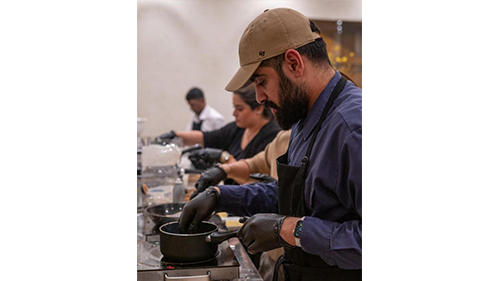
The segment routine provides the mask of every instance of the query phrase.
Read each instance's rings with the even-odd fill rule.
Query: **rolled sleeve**
[[[250,173],[255,173],[270,174],[270,168],[268,163],[266,160],[266,151],[262,151],[253,157],[248,159],[244,159],[244,160],[247,164],[249,167]]]

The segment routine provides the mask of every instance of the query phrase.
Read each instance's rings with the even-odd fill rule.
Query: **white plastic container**
[[[147,193],[145,197],[145,206],[168,203],[173,203],[178,200],[178,196],[174,191],[174,185],[179,177],[175,165],[179,160],[182,151],[174,144],[170,144],[166,146],[156,145],[146,146],[142,148],[141,162],[142,166],[141,177],[142,184],[147,186]]]

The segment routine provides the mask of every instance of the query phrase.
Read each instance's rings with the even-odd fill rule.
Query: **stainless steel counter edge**
[[[236,258],[240,264],[239,271],[240,269],[239,275],[240,277],[236,279],[233,279],[233,281],[263,281],[258,271],[251,260],[240,241],[236,238],[232,238],[228,241],[230,248],[234,251]]]

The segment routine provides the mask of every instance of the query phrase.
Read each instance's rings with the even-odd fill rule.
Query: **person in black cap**
[[[326,45],[314,23],[299,12],[284,7],[265,11],[250,23],[241,37],[239,46],[240,68],[225,88],[230,92],[251,83],[255,85],[257,101],[271,107],[278,123],[285,130],[292,128],[287,152],[277,159],[278,182],[243,185],[227,185],[211,186],[185,205],[179,220],[180,232],[185,233],[196,232],[201,222],[215,211],[224,211],[235,215],[250,216],[239,230],[238,236],[251,255],[283,246],[286,252],[276,263],[274,277],[283,264],[285,279],[294,281],[361,280],[362,254],[362,91],[333,68],[329,60]]]
[[[224,117],[218,112],[213,108],[206,104],[203,91],[196,87],[189,90],[186,96],[186,99],[191,109],[194,113],[192,119],[192,123],[188,126],[187,130],[196,130],[200,131],[207,132],[213,131],[222,128],[225,124]]]

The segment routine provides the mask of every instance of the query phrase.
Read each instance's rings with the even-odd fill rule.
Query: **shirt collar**
[[[305,141],[309,137],[320,118],[322,113],[331,94],[334,88],[340,79],[341,75],[337,70],[335,74],[332,78],[327,85],[320,94],[310,109],[305,119],[302,120],[298,123],[303,125],[303,130],[302,135]]]

